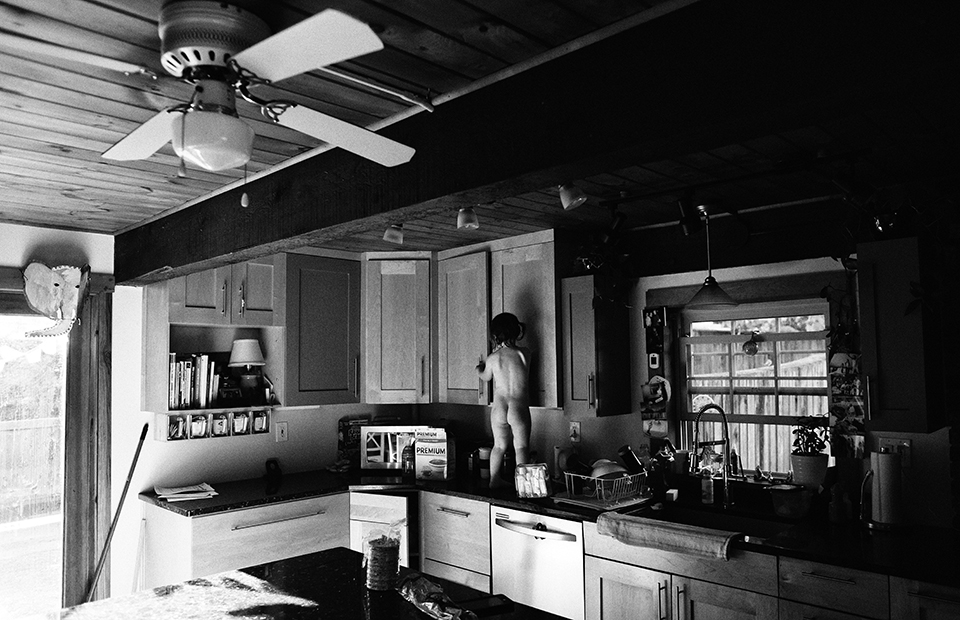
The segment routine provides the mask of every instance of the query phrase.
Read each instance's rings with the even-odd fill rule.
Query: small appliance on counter
[[[403,450],[414,443],[417,431],[429,429],[424,425],[362,425],[360,429],[360,466],[362,470],[372,470],[376,469],[403,470]]]

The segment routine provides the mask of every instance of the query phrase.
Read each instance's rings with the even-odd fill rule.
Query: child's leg
[[[496,407],[491,411],[491,428],[494,438],[494,445],[491,451],[490,462],[490,487],[502,486],[504,484],[500,477],[502,466],[504,452],[510,444],[511,432],[511,427],[506,423],[506,414],[502,410],[498,411]]]
[[[513,442],[516,458],[516,465],[529,464],[529,439],[531,424],[529,409],[523,406],[511,406],[509,410],[507,419],[512,432]]]

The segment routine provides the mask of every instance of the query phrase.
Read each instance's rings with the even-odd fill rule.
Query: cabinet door
[[[488,351],[488,330],[489,322],[488,299],[489,277],[487,253],[483,252],[443,260],[438,262],[438,322],[439,342],[438,353],[439,387],[439,401],[451,403],[488,404],[487,384],[479,379],[476,366]]]
[[[429,262],[425,260],[371,260],[366,263],[365,302],[365,400],[369,403],[430,403],[430,320]]]
[[[530,375],[530,405],[544,407],[558,407],[560,398],[558,387],[557,312],[554,243],[550,242],[492,252],[491,258],[491,315],[495,316],[502,312],[510,312],[526,325],[526,335],[520,344],[530,349],[532,356]]]
[[[360,324],[360,262],[289,253],[286,257],[286,287],[287,293],[285,347],[287,384],[284,394],[284,404],[290,406],[359,402]]]
[[[939,302],[932,297],[940,294],[940,288],[927,264],[937,262],[923,255],[923,248],[916,237],[861,244],[857,246],[863,373],[867,381],[868,415],[867,430],[882,431],[929,432],[941,427],[944,395],[943,367],[945,360],[940,352],[944,339],[952,337],[939,329]],[[918,294],[921,289],[929,296],[920,304]]]
[[[565,413],[574,415],[595,414],[597,409],[597,378],[595,326],[595,318],[593,306],[594,290],[592,276],[563,279],[561,287],[561,339],[564,353],[563,357],[564,391],[563,406]]]
[[[778,617],[778,598],[684,577],[672,576],[672,592],[674,611],[674,617],[678,620],[762,620]]]
[[[235,325],[268,326],[281,324],[282,318],[278,316],[278,305],[280,301],[279,273],[272,257],[248,261],[233,265],[231,275],[231,323]]]
[[[882,620],[889,617],[889,579],[886,575],[781,556],[779,560],[779,593],[782,598]]]
[[[810,605],[803,604],[792,601],[779,599],[779,620],[862,620],[862,616],[853,615],[838,611]],[[910,616],[892,616],[898,620],[907,620]]]
[[[227,266],[186,275],[169,281],[170,322],[217,325],[229,325],[231,317],[231,267]]]
[[[585,586],[585,620],[665,620],[671,617],[670,585],[671,579],[669,574],[586,555],[584,568]]]
[[[408,497],[403,495],[385,495],[373,493],[350,492],[350,506],[349,527],[350,549],[363,553],[363,541],[369,536],[377,536],[388,531],[391,524],[407,518],[408,504]],[[409,530],[405,520],[400,530],[400,565],[410,567]]]
[[[896,577],[890,577],[890,604],[891,618],[898,620],[953,620],[960,617],[960,588],[951,587],[905,579]]]

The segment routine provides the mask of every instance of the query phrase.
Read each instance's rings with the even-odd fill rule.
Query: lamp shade
[[[559,189],[561,204],[564,210],[571,210],[580,206],[587,201],[587,197],[583,190],[576,186],[570,183],[560,185]]]
[[[699,290],[687,304],[687,308],[708,309],[719,309],[736,306],[739,304],[731,298],[719,285],[715,278],[708,276]]]
[[[228,367],[253,366],[265,366],[265,361],[258,340],[254,339],[239,339],[233,341],[232,349]]]
[[[194,110],[175,116],[172,129],[172,142],[175,153],[190,163],[207,170],[216,171],[239,167],[248,162],[251,156],[254,136],[254,132],[242,119],[226,114],[209,111]]]
[[[460,208],[457,219],[457,228],[462,229],[475,230],[479,228],[479,223],[477,215],[472,207],[465,208]]]

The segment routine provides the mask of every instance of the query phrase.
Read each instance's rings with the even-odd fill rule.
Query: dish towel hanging
[[[741,533],[685,525],[641,517],[605,512],[597,518],[597,529],[600,534],[612,537],[627,545],[646,547],[710,558],[728,560],[730,542]]]

